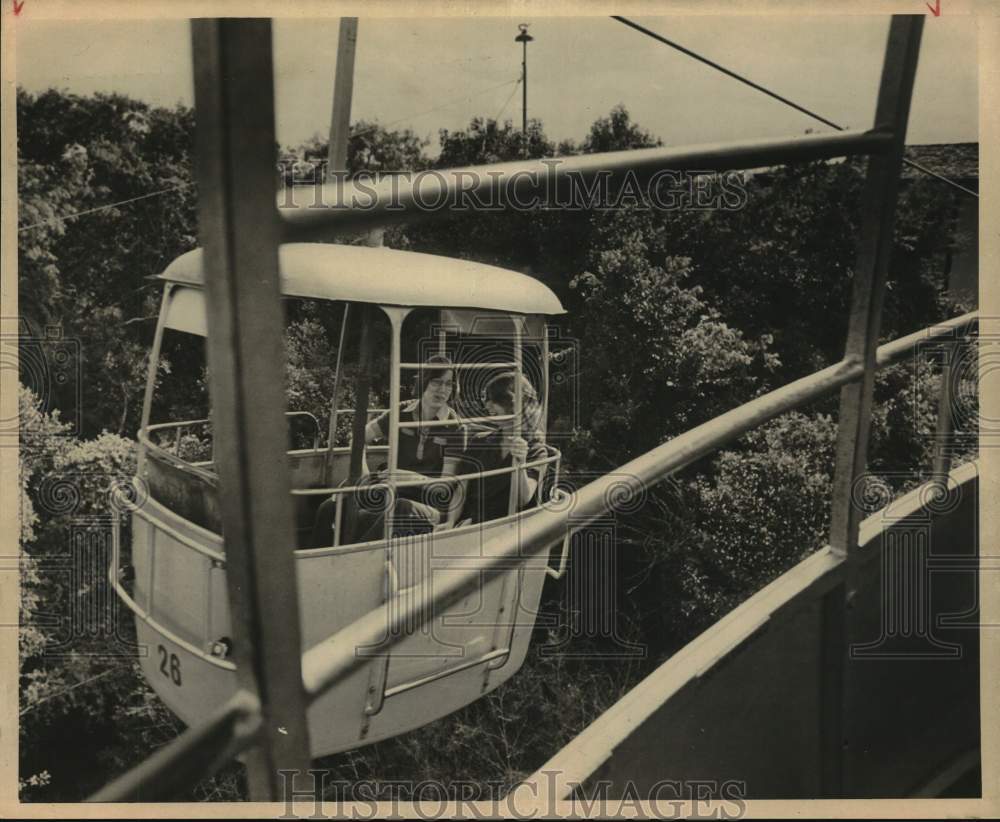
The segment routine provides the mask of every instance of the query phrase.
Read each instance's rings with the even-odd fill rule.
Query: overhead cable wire
[[[50,700],[64,696],[75,689],[93,682],[119,670],[116,668],[110,668],[102,672],[87,679],[78,682],[58,692],[50,694],[27,706],[19,712],[19,716],[23,716],[32,711],[40,705]]]
[[[100,212],[146,199],[178,191],[194,184],[189,182],[177,186],[148,193],[131,198],[68,214],[50,217],[36,223],[18,228],[18,233],[46,225]],[[364,131],[351,135],[350,140],[375,132],[380,128],[384,129],[408,120],[416,118],[440,110],[463,100],[470,99],[506,86],[512,83],[517,87],[520,82],[520,77],[513,80],[509,80],[497,85],[455,98],[445,103],[428,110],[409,115],[384,125],[377,125]]]
[[[623,16],[611,15],[613,19],[642,33],[770,97],[838,131],[844,131],[845,128],[815,112],[729,69],[712,60],[689,49]],[[903,162],[907,165],[939,180],[957,189],[978,199],[978,193],[911,160],[904,158]]]
[[[36,223],[18,228],[18,233],[43,226],[53,222],[65,221],[77,217],[95,213],[114,208],[157,196],[182,190],[191,186],[194,182],[187,182],[173,187],[152,192],[128,199],[69,214],[51,217]]]
[[[499,125],[500,116],[504,113],[516,94],[522,78],[519,77],[515,83],[514,87],[509,96],[496,116],[492,119]]]

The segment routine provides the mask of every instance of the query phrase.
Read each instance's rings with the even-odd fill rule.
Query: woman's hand
[[[510,436],[505,439],[505,446],[510,453],[514,460],[520,464],[524,464],[527,460],[528,450],[528,443],[521,437]]]
[[[426,519],[430,523],[435,526],[439,524],[441,520],[440,512],[435,508],[427,504],[410,500],[409,503],[415,512]]]

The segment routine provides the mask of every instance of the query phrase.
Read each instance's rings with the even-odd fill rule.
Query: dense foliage
[[[195,188],[192,175],[193,112],[159,109],[116,95],[29,94],[18,92],[20,313],[33,340],[57,327],[71,357],[62,383],[45,370],[22,372],[20,486],[22,563],[21,704],[21,795],[38,800],[77,800],[180,732],[179,724],[143,682],[131,647],[130,616],[114,604],[106,579],[108,516],[131,475],[149,346],[158,305],[158,290],[144,279],[196,244]],[[745,183],[743,208],[657,210],[643,202],[608,211],[539,210],[465,215],[389,231],[387,244],[494,263],[542,277],[569,309],[559,331],[567,346],[562,385],[552,393],[552,434],[566,455],[568,477],[586,481],[767,390],[835,361],[842,351],[859,219],[860,164],[850,162],[779,167]],[[323,760],[335,779],[468,779],[510,785],[537,767],[656,664],[736,604],[822,544],[827,526],[837,408],[835,397],[775,420],[647,494],[643,505],[617,517],[618,638],[595,637],[540,628],[526,666],[512,682],[463,711],[403,737]],[[414,133],[355,123],[348,153],[349,172],[432,168],[663,145],[618,107],[596,122],[580,142],[552,143],[539,120],[530,121],[527,147],[513,125],[476,117],[465,130],[441,132],[441,155],[432,159]],[[945,257],[954,242],[948,200],[932,182],[915,182],[902,192],[883,331],[888,337],[908,333],[956,312],[944,296]],[[871,470],[891,474],[894,489],[912,486],[928,466],[938,377],[934,366],[906,364],[879,374],[873,418]],[[337,352],[336,320],[309,305],[291,309],[287,341],[289,406],[316,414],[324,432]],[[160,366],[156,419],[201,417],[208,408],[203,351],[171,342]],[[303,146],[281,149],[284,183],[311,179],[327,153],[318,137]],[[237,765],[193,789],[193,798],[228,799],[243,796]],[[544,611],[567,627],[578,615],[565,587],[546,588]],[[596,653],[624,640],[645,648],[645,656],[609,660]],[[85,570],[65,584],[61,561]],[[204,449],[207,444],[193,433],[183,448]],[[81,625],[66,616],[84,613],[96,622]],[[87,745],[60,745],[67,738],[86,739]]]

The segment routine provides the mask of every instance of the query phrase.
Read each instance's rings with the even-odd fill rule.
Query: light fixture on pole
[[[523,44],[522,69],[522,153],[524,157],[528,157],[527,124],[527,72],[526,53],[527,43],[532,41],[534,38],[527,34],[528,23],[522,23],[518,25],[520,34],[514,40]]]

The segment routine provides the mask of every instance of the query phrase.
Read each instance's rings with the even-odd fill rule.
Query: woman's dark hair
[[[505,372],[495,377],[489,381],[483,390],[483,397],[501,405],[509,412],[513,411],[515,400],[515,372]],[[527,377],[522,376],[522,399],[525,404],[532,401],[538,402],[537,393]]]
[[[522,374],[521,380],[522,400],[521,425],[521,436],[529,442],[542,441],[543,437],[540,427],[542,411],[537,392],[528,378]],[[497,403],[509,413],[513,412],[516,398],[515,387],[516,374],[512,372],[505,372],[494,377],[487,383],[482,392],[482,397]]]
[[[454,364],[447,355],[435,354],[427,358],[421,368],[417,370],[413,385],[416,396],[421,396],[431,380],[450,374],[454,375]]]

